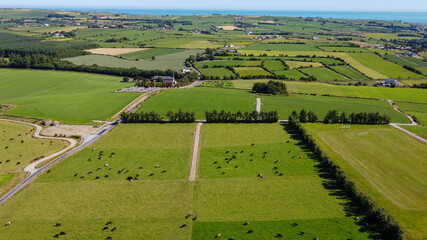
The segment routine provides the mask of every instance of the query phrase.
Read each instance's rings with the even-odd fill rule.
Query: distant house
[[[65,35],[61,33],[55,32],[57,33],[52,34],[53,37],[61,37],[61,38],[65,37]]]
[[[192,70],[188,69],[184,68],[183,70],[182,68],[182,73],[184,73],[184,74],[189,72]]]
[[[398,80],[391,78],[389,78],[384,81],[386,82],[381,83],[381,85],[386,86],[398,86],[399,84]]]
[[[159,79],[163,79],[164,82],[166,87],[173,87],[175,86],[177,82],[175,80],[174,76],[154,76],[153,78],[153,82],[158,82]]]

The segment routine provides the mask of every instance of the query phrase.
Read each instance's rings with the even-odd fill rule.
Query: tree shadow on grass
[[[318,163],[314,164],[319,176],[322,180],[323,187],[329,191],[329,195],[337,198],[343,201],[340,203],[343,207],[347,217],[351,217],[358,218],[358,220],[354,222],[359,226],[359,231],[368,233],[370,239],[388,239],[377,230],[379,229],[374,222],[370,221],[369,220],[364,213],[366,211],[361,207],[353,200],[349,196],[337,183],[332,174],[328,172],[328,170],[319,158],[304,144],[302,140],[293,129],[289,127],[289,124],[283,123],[282,126],[287,133],[290,134],[291,139],[298,141],[297,145],[306,152],[307,156],[313,159]]]

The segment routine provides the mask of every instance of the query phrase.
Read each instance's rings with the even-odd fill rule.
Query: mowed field
[[[79,239],[104,239],[110,236],[114,239],[170,239],[185,240],[191,238],[191,220],[187,220],[183,217],[191,211],[191,190],[188,178],[194,124],[172,124],[168,125],[154,124],[135,125],[131,124],[119,126],[97,143],[73,156],[52,168],[50,173],[45,174],[9,201],[0,207],[0,218],[6,221],[13,221],[13,226],[0,230],[0,239],[33,239],[35,235],[39,239],[52,239],[54,235],[64,231],[67,235],[60,238]],[[131,181],[126,180],[130,176],[140,179]],[[178,228],[185,223],[190,224],[187,228]],[[57,223],[61,223],[62,227],[53,227]],[[112,224],[106,225],[109,220]]]
[[[148,112],[153,111],[160,113],[166,118],[166,115],[168,111],[172,110],[176,112],[180,109],[184,111],[195,111],[197,119],[205,119],[205,112],[213,110],[222,111],[222,110],[236,112],[240,110],[244,112],[247,111],[254,111],[255,107],[254,103],[256,102],[255,97],[250,92],[246,91],[230,89],[209,88],[197,87],[199,88],[185,89],[175,89],[167,90],[155,95],[146,101],[138,111]]]
[[[198,50],[190,50],[180,51],[173,53],[158,55],[155,60],[145,60],[146,57],[143,52],[150,50],[145,50],[140,53],[137,52],[130,56],[132,59],[133,57],[137,58],[141,57],[140,61],[122,59],[117,57],[102,55],[89,55],[81,56],[70,58],[64,59],[78,65],[91,65],[96,64],[100,66],[113,67],[118,67],[129,68],[134,67],[139,69],[148,70],[165,70],[169,69],[176,70],[180,70],[185,67],[184,63],[187,58],[191,55],[195,55],[202,51]],[[148,57],[150,59],[152,55]]]
[[[409,123],[409,119],[396,111],[385,101],[349,98],[333,97],[322,96],[300,95],[295,94],[291,96],[261,96],[261,101],[262,105],[261,110],[268,111],[278,110],[280,119],[287,119],[293,110],[299,111],[303,109],[315,112],[322,121],[328,111],[336,109],[340,112],[345,112],[347,115],[353,112],[378,112],[382,114],[386,114],[391,117],[391,122],[405,123]]]
[[[87,123],[92,120],[103,120],[108,119],[133,100],[140,94],[136,93],[113,93],[113,91],[126,87],[132,86],[132,83],[122,83],[120,78],[111,76],[81,73],[56,71],[25,70],[0,69],[1,80],[0,78],[0,104],[11,104],[17,107],[8,112],[10,114],[44,119],[48,118],[66,123],[75,123],[73,124]]]
[[[317,80],[322,81],[335,81],[348,80],[348,78],[331,70],[327,68],[306,68],[299,70],[304,73],[312,76],[316,78]]]
[[[313,239],[317,237],[321,239],[368,239],[368,233],[362,231],[353,218],[351,214],[344,211],[345,199],[335,196],[334,191],[325,189],[321,183],[328,180],[320,179],[316,161],[308,157],[309,153],[300,148],[295,140],[291,139],[281,124],[207,124],[202,127],[202,136],[199,171],[199,178],[194,187],[194,208],[198,219],[193,224],[193,239],[201,240],[206,239],[213,239],[219,233],[223,239],[273,239],[282,237],[286,239]],[[258,178],[257,174],[263,174],[263,179]],[[244,222],[250,222],[245,227]]]
[[[307,124],[308,133],[312,135],[332,159],[341,166],[348,176],[363,191],[375,197],[376,201],[396,218],[406,231],[411,239],[423,239],[427,234],[426,226],[427,222],[427,203],[426,199],[427,186],[425,158],[427,154],[427,149],[424,144],[389,126],[358,126],[352,125],[351,129],[341,130],[339,125]]]
[[[401,126],[401,127],[418,135],[424,138],[425,139],[427,139],[427,104],[410,103],[404,102],[395,102],[396,106],[398,106],[402,111],[415,117],[419,123],[419,125],[415,126]]]

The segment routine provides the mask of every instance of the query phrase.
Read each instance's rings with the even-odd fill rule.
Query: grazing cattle
[[[254,146],[256,144],[252,143],[251,146]]]
[[[113,231],[114,231],[118,228],[114,227],[114,228],[110,230]]]
[[[261,157],[264,158],[265,158],[265,156]]]
[[[278,163],[278,161],[277,159],[274,163],[274,164]]]
[[[8,146],[6,146],[5,149],[8,149]]]
[[[214,237],[217,238],[221,237],[221,234],[219,233]]]
[[[300,158],[303,158],[303,155],[301,155]]]
[[[136,177],[139,177],[141,175],[137,174],[136,173]]]
[[[102,168],[97,168],[97,170],[96,171],[102,170],[100,169]]]
[[[110,229],[108,228],[110,227],[106,226],[101,230],[105,230]]]
[[[282,234],[278,233],[278,235],[277,233],[275,237],[278,238],[283,238]]]
[[[279,176],[283,176],[283,173],[280,173]]]
[[[139,178],[135,177],[134,180],[139,180]]]
[[[73,176],[75,177],[79,174],[77,173]]]
[[[287,152],[290,153],[292,151],[290,150]]]
[[[61,231],[59,235],[66,235],[66,233],[62,231]]]
[[[196,216],[192,219],[193,221],[197,220],[197,218]]]
[[[226,172],[222,172],[221,175],[224,175],[225,173]]]
[[[92,174],[92,171],[90,171],[86,174]]]
[[[232,235],[231,239],[230,237],[229,240],[235,240],[235,239]]]
[[[91,159],[88,159],[89,162],[91,162]]]
[[[108,171],[111,171],[112,169],[113,168],[109,168]]]
[[[96,148],[93,148],[92,151],[96,151]]]
[[[104,225],[108,225],[113,224],[111,223],[113,222],[109,221]]]
[[[108,178],[109,176],[110,175],[105,175],[105,178]]]
[[[304,232],[300,232],[300,235],[304,235],[306,233]]]
[[[50,168],[47,172],[48,173],[52,172],[51,171]]]
[[[220,169],[221,167],[222,166],[218,166],[217,169]]]
[[[4,161],[7,163],[11,161],[9,160]]]
[[[149,173],[149,176],[153,176],[154,174],[155,173],[151,173],[150,175]]]
[[[213,164],[217,164],[217,161],[214,161]]]
[[[226,163],[228,164],[231,160],[228,160]]]
[[[183,224],[179,227],[182,228],[183,228],[187,226],[187,224]]]
[[[242,225],[246,225],[245,226],[250,224],[248,223],[250,222],[246,222]]]
[[[52,237],[56,238],[59,238],[59,234],[56,234]]]
[[[239,153],[237,152],[236,150],[235,154]]]
[[[228,154],[230,152],[228,151],[224,152]]]
[[[85,176],[81,176],[80,178],[85,178]]]
[[[236,164],[235,169],[239,167],[239,165],[237,165]]]
[[[143,166],[139,166],[138,170],[139,169],[143,169]]]
[[[132,181],[133,177],[131,176],[127,177],[126,180],[128,180],[130,183]]]
[[[160,168],[160,165],[156,165],[155,168]]]
[[[16,165],[20,165],[21,163],[22,162],[17,162]]]
[[[276,171],[275,172],[274,174],[278,174],[280,172]]]
[[[166,173],[166,170],[164,170],[160,173]]]
[[[250,161],[253,161],[255,159],[251,158]]]
[[[232,157],[233,159],[237,158],[234,154]]]
[[[240,153],[244,153],[243,149]]]
[[[9,226],[13,223],[10,221],[6,223],[5,226]]]
[[[24,140],[21,140],[21,143],[24,143]]]
[[[250,156],[253,156],[254,154],[255,153],[251,153]]]
[[[297,225],[298,227],[298,223],[293,223],[292,226],[296,227]]]
[[[273,170],[277,170],[278,168],[279,167],[274,167]]]
[[[229,158],[225,158],[225,160],[229,160]]]
[[[101,177],[97,176],[96,175],[95,179],[99,179]]]
[[[296,156],[295,155],[291,158],[295,158]]]
[[[2,164],[1,160],[0,163],[1,164]]]
[[[253,230],[250,230],[247,232],[248,234],[253,233]]]
[[[63,226],[59,223],[57,223],[56,222],[55,227]]]
[[[104,167],[108,167],[109,165],[108,164],[104,164]]]
[[[116,173],[121,174],[122,171],[120,170]]]
[[[113,238],[111,236],[107,236],[106,239],[107,240],[111,240]]]
[[[290,141],[289,140],[285,143],[289,143]]]
[[[124,173],[126,174],[130,171],[128,170]]]
[[[267,154],[267,152],[262,153],[265,154]]]

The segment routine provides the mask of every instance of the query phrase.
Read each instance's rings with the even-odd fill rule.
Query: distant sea
[[[423,23],[427,24],[427,12],[358,12],[326,11],[277,11],[255,10],[214,10],[172,9],[103,9],[91,8],[87,9],[71,8],[67,8],[63,10],[81,10],[104,11],[116,13],[136,14],[153,15],[201,15],[224,14],[238,15],[259,16],[278,16],[301,17],[316,17],[342,19],[368,19],[375,20],[398,21],[419,23]]]

